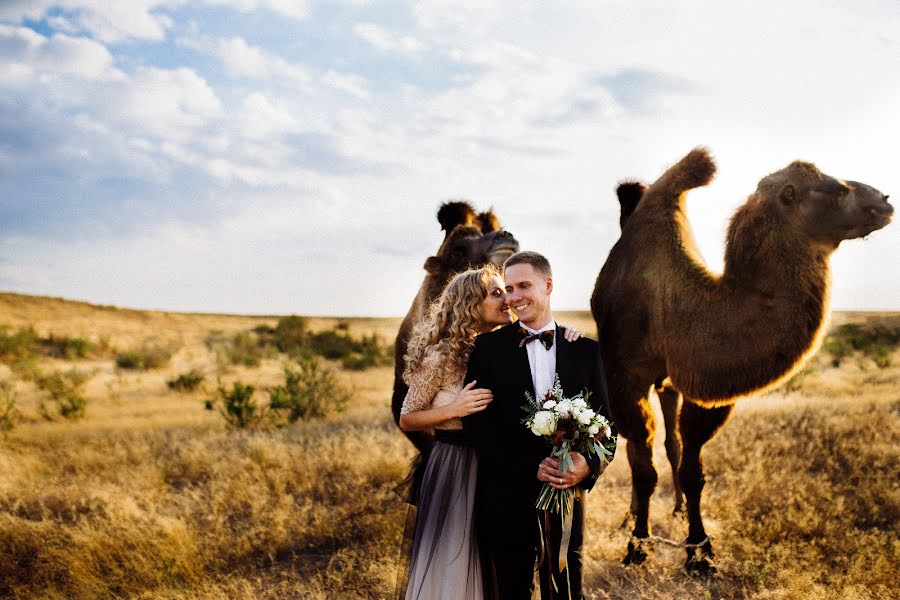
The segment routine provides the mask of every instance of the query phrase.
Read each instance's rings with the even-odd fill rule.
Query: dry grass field
[[[277,322],[278,318],[131,311],[46,298],[0,293],[0,323],[12,331],[31,325],[39,336],[70,336],[88,339],[98,351],[79,359],[41,357],[35,365],[43,372],[78,370],[87,372],[85,416],[80,419],[42,418],[38,409],[44,394],[20,367],[0,362],[0,381],[9,381],[19,414],[15,427],[0,443],[0,596],[20,599],[107,598],[387,598],[392,595],[404,508],[391,489],[404,475],[413,450],[390,420],[389,402],[392,370],[388,365],[355,372],[331,363],[352,393],[346,410],[283,428],[229,429],[221,415],[204,407],[220,382],[249,381],[262,393],[281,381],[283,355],[265,357],[257,367],[225,365],[205,342],[213,334],[225,337]],[[900,353],[893,347],[884,368],[859,353],[846,356],[837,368],[824,350],[786,389],[740,402],[731,422],[704,452],[709,479],[703,505],[717,553],[718,574],[710,580],[694,580],[682,571],[683,550],[659,545],[646,565],[625,568],[621,563],[629,533],[624,525],[630,498],[630,474],[622,451],[589,497],[585,577],[588,598],[759,598],[899,598],[900,567],[897,520],[900,507]],[[650,511],[655,534],[678,540],[686,536],[686,522],[672,516],[671,479],[660,438],[656,464],[662,477]],[[115,352],[145,344],[165,345],[173,354],[163,368],[142,371],[116,367]],[[345,331],[357,336],[374,333],[391,342],[400,319],[341,319]],[[899,314],[836,313],[833,322],[900,327]],[[207,376],[198,391],[173,392],[165,382],[194,367]],[[564,313],[559,320],[593,332],[587,313]],[[310,330],[334,328],[338,319],[310,318]]]

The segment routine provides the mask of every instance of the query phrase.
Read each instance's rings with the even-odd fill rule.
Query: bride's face
[[[481,306],[482,318],[486,330],[490,330],[499,325],[506,325],[512,321],[512,316],[506,298],[505,285],[503,279],[499,276],[494,276],[490,281],[488,289],[488,293]]]

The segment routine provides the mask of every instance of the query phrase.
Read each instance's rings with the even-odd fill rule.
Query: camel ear
[[[779,194],[779,197],[782,203],[786,205],[791,205],[795,202],[796,194],[795,189],[793,185],[788,184],[783,187]]]
[[[440,274],[443,270],[443,261],[439,257],[435,256],[431,256],[426,259],[424,265],[424,269],[430,274],[435,275]]]
[[[439,209],[437,215],[437,219],[445,233],[445,239],[456,226],[472,224],[476,219],[476,213],[474,209],[468,202],[460,201],[444,202]]]
[[[485,234],[502,229],[498,218],[492,208],[487,211],[479,213],[476,220],[476,223],[480,228],[483,234]]]

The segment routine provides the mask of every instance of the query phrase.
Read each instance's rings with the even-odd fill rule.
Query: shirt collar
[[[555,320],[551,319],[549,323],[543,327],[537,330],[530,328],[519,320],[519,325],[529,332],[531,334],[536,334],[544,331],[551,330],[555,330],[557,326]]]

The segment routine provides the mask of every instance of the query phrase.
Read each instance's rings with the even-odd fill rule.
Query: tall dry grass
[[[36,299],[33,314],[17,296],[19,321],[7,320],[10,325],[33,324],[39,332],[112,336],[123,322],[131,345],[158,334],[160,326],[181,345],[170,366],[157,372],[121,372],[108,361],[81,361],[95,373],[87,386],[88,414],[82,421],[45,423],[35,413],[38,392],[30,382],[15,381],[24,419],[0,447],[0,596],[15,598],[389,598],[393,588],[404,508],[391,489],[404,475],[412,450],[391,421],[388,403],[392,374],[389,368],[341,374],[354,389],[352,405],[347,412],[280,430],[231,431],[216,414],[203,410],[204,393],[184,394],[171,391],[165,382],[188,368],[216,369],[215,357],[202,342],[211,329],[234,333],[276,318],[140,314]],[[900,428],[900,366],[882,370],[848,361],[835,370],[823,361],[793,389],[741,402],[727,427],[704,453],[708,477],[703,509],[716,547],[719,574],[711,580],[695,580],[682,571],[683,551],[658,544],[646,565],[626,568],[621,563],[630,529],[625,525],[630,499],[630,474],[622,451],[589,497],[585,579],[588,598],[895,598],[898,569],[897,521],[900,499],[897,471]],[[686,523],[672,516],[671,481],[660,438],[657,459],[661,483],[650,507],[655,534],[677,540],[686,536]],[[271,387],[281,377],[279,360],[264,360],[259,369],[232,368],[221,377]],[[385,332],[385,321],[350,321],[353,333]],[[45,359],[44,368],[63,368],[71,363]],[[312,327],[330,328],[335,321],[323,320]],[[578,326],[576,314],[559,318]],[[2,366],[0,380],[14,377]],[[67,320],[96,328],[66,326]]]

